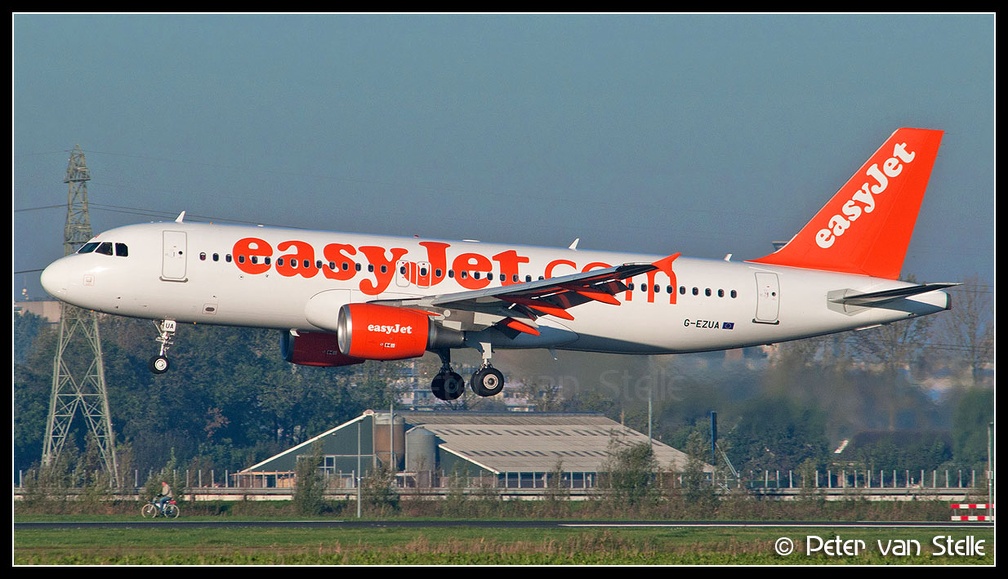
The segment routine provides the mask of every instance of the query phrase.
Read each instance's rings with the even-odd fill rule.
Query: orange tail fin
[[[898,279],[943,133],[939,130],[900,128],[886,141],[834,196],[787,244],[772,254],[750,261],[760,263],[860,274],[891,279]]]

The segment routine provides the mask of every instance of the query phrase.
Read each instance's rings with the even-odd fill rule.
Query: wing
[[[521,333],[540,334],[535,320],[545,315],[571,321],[575,318],[568,310],[576,306],[592,301],[615,305],[621,304],[614,295],[628,289],[624,280],[657,269],[656,265],[649,263],[628,263],[622,265],[564,276],[490,288],[406,299],[378,300],[371,303],[425,310],[447,327],[462,330],[479,330],[494,326],[513,337]]]

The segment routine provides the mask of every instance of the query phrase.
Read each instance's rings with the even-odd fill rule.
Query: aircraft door
[[[778,324],[779,304],[779,282],[777,274],[768,272],[755,272],[757,294],[756,313],[753,321],[757,323]]]
[[[163,233],[162,279],[168,281],[185,281],[186,273],[186,233],[181,231],[173,231],[165,230]]]
[[[415,276],[415,264],[405,260],[399,260],[396,264],[396,274],[395,278],[397,287],[409,287],[411,278]]]
[[[416,267],[417,274],[416,285],[422,288],[426,288],[430,286],[431,272],[430,274],[431,267],[429,263],[430,262],[423,261],[417,262]]]
[[[412,285],[423,288],[429,287],[431,275],[430,272],[431,268],[429,262],[412,262],[404,260],[399,260],[396,265],[396,285],[400,287],[408,287]]]

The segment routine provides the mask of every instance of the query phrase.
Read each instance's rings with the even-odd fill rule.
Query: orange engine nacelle
[[[364,359],[347,356],[339,352],[336,334],[321,332],[299,332],[295,335],[288,331],[284,331],[281,340],[281,351],[283,359],[288,362],[300,365],[322,367],[333,367],[344,366],[362,363]]]
[[[426,312],[399,307],[358,303],[343,305],[339,310],[337,322],[337,338],[340,352],[351,357],[378,360],[397,360],[422,356],[427,349],[441,347],[460,347],[463,340],[461,332],[451,331],[431,322]]]

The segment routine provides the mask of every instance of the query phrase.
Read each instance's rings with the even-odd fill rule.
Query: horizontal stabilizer
[[[905,287],[895,289],[849,295],[831,299],[832,302],[848,305],[869,306],[907,297],[921,294],[954,286],[961,285],[960,283],[933,283]]]

